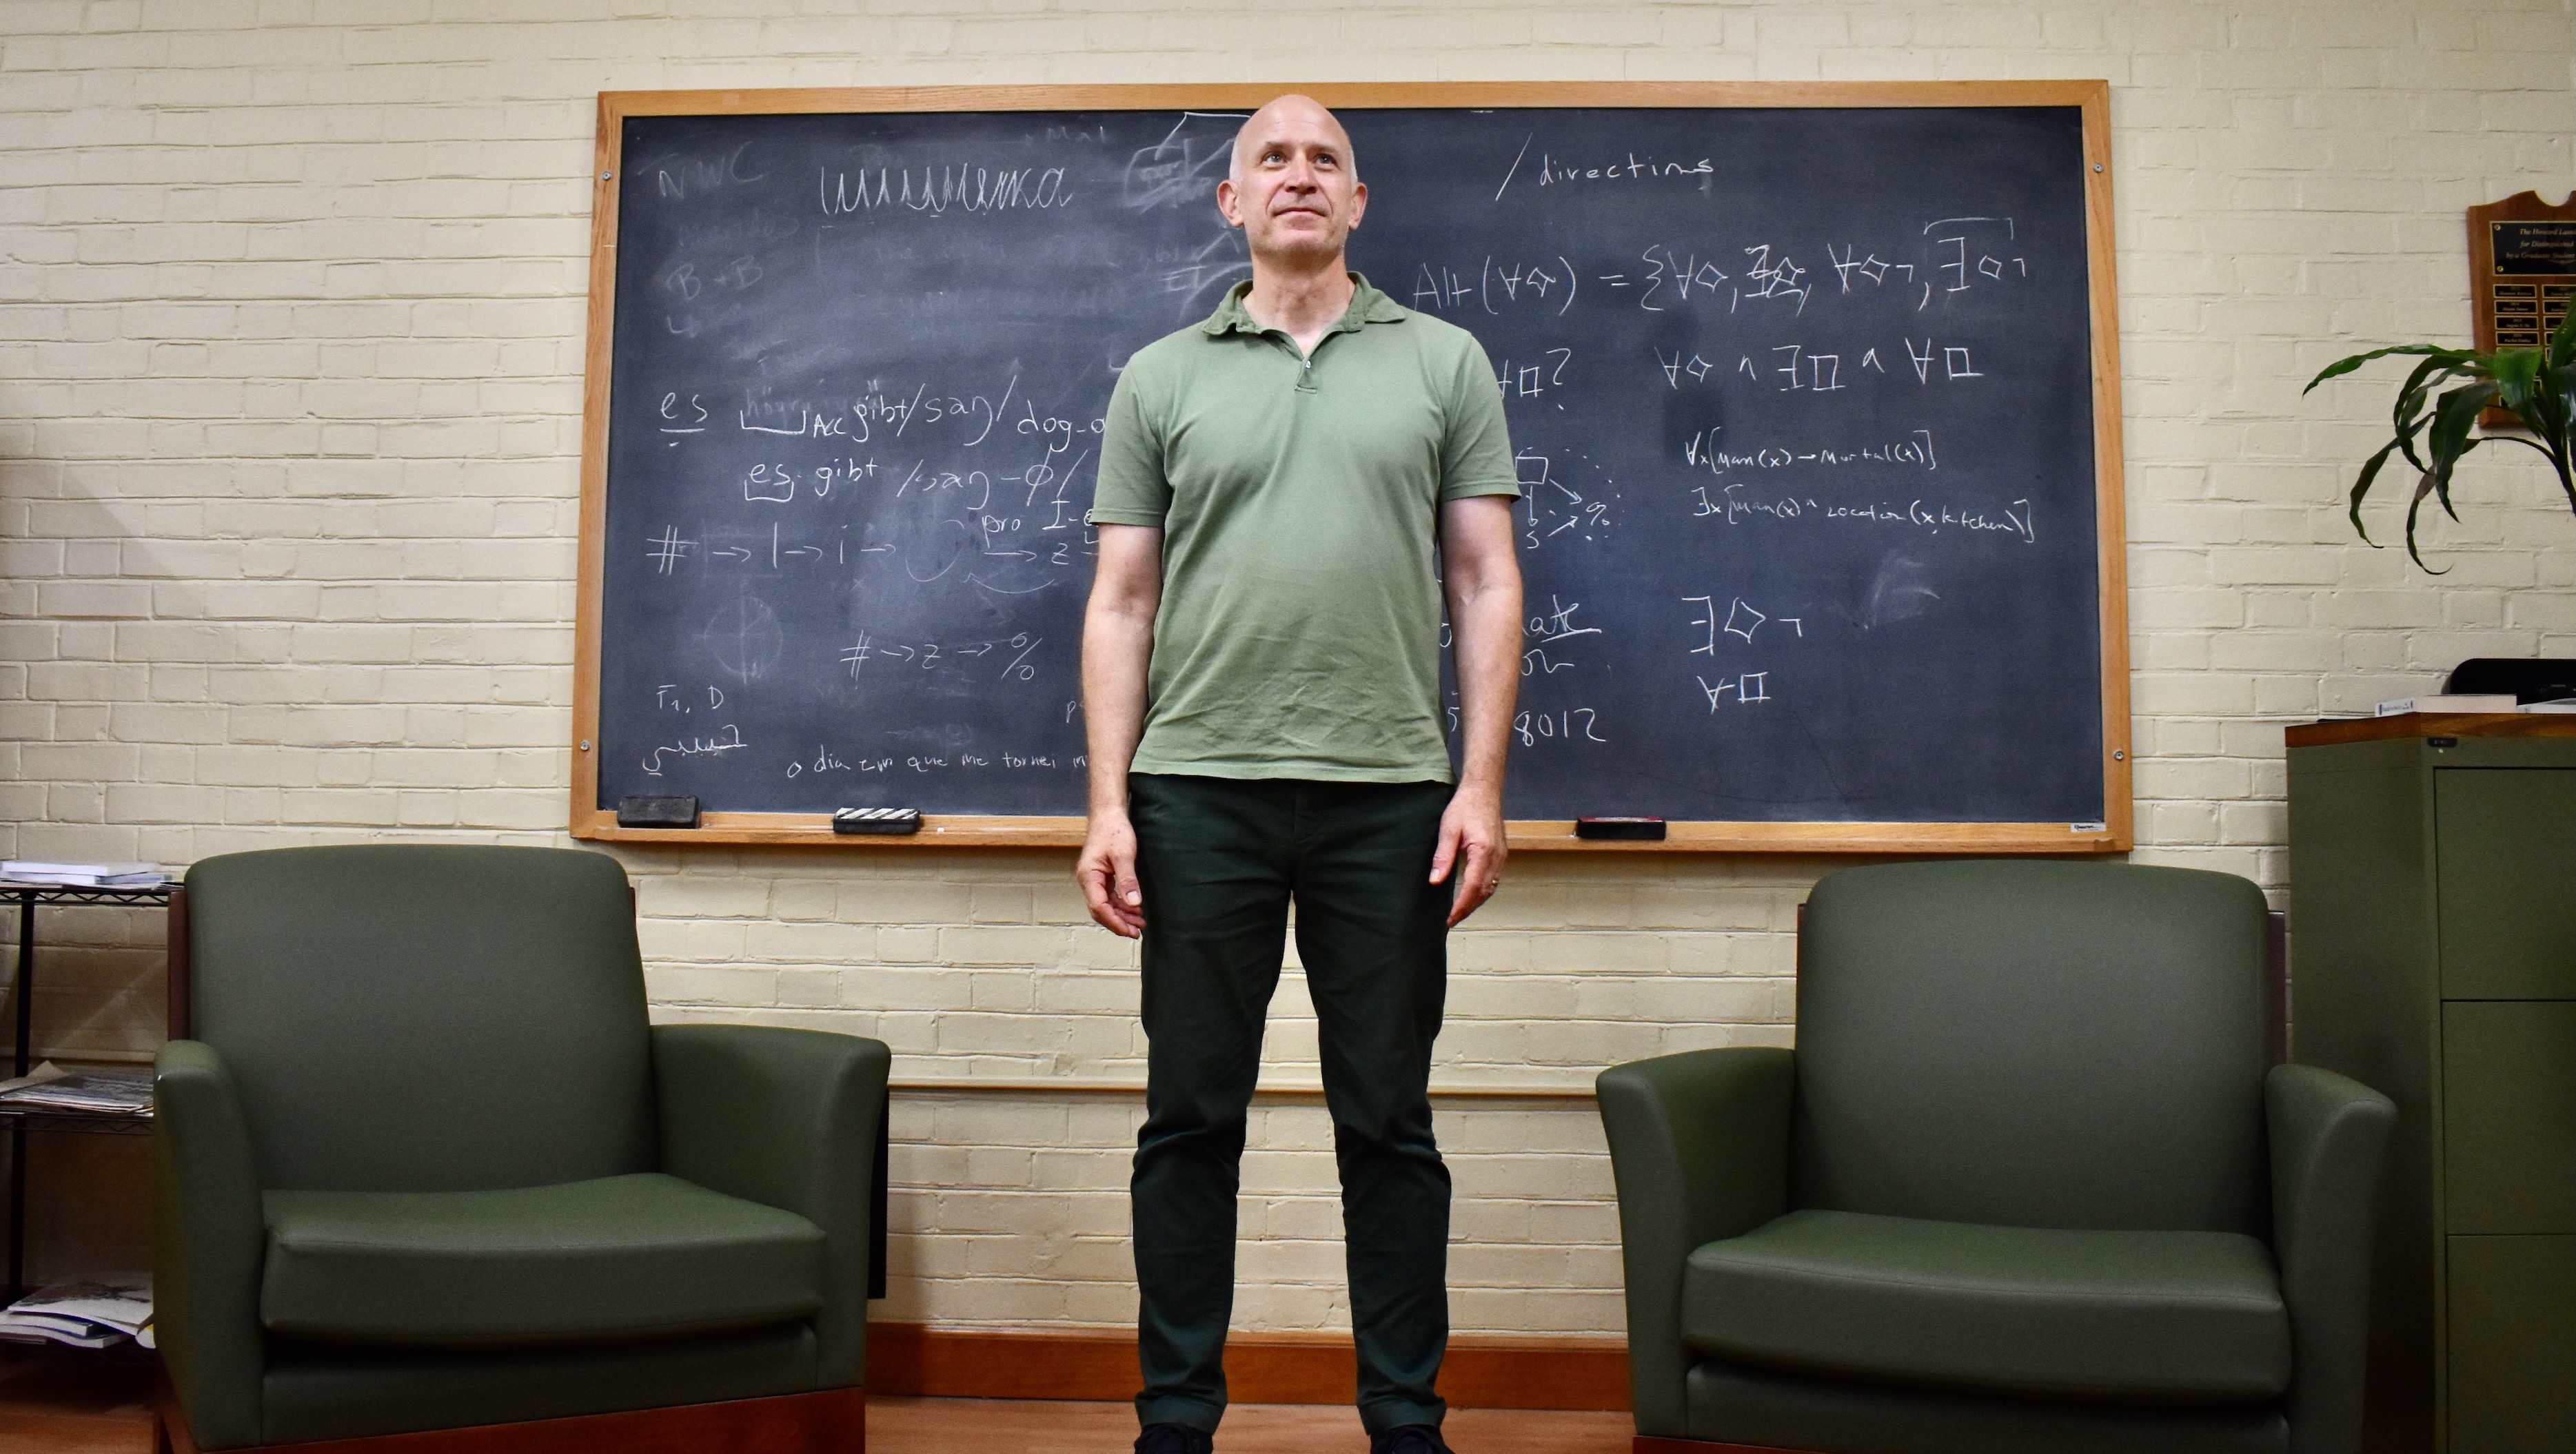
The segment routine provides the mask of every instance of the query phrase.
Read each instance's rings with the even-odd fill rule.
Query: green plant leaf
[[[2570,479],[2569,435],[2570,421],[2576,419],[2576,373],[2559,353],[2564,348],[2576,347],[2576,315],[2562,325],[2545,352],[2528,406],[2516,412],[2538,441],[2542,453],[2549,458],[2572,505],[2576,507],[2576,479]]]
[[[2490,372],[2497,386],[2498,403],[2520,416],[2537,386],[2546,357],[2542,349],[2502,349],[2494,355]]]
[[[2409,464],[2420,471],[2432,468],[2431,464],[2416,453],[2414,437],[2424,424],[2423,414],[2432,389],[2439,381],[2457,374],[2455,361],[2436,357],[2428,359],[2411,371],[2401,388],[2392,412],[2394,433]]]
[[[2448,499],[2449,480],[2458,460],[2483,442],[2472,434],[2479,413],[2496,397],[2497,387],[2489,381],[2460,386],[2442,393],[2436,406],[2434,420],[2426,440],[2436,481],[2435,488],[2447,512],[2457,519]]]
[[[2406,541],[2408,554],[2417,566],[2430,574],[2444,574],[2448,569],[2438,571],[2428,565],[2421,556],[2416,537],[2417,517],[2424,498],[2441,488],[2433,471],[2427,469],[2419,478],[2410,499],[2406,517]],[[2442,503],[2448,508],[2446,489]]]
[[[2410,556],[2421,569],[2432,570],[2421,558],[2417,535],[2420,507],[2429,493],[2454,521],[2459,518],[2450,496],[2450,481],[2458,461],[2485,441],[2471,434],[2479,413],[2496,397],[2497,385],[2483,380],[2448,390],[2440,396],[2426,440],[2430,463],[2420,477],[2406,514],[2406,538]]]
[[[2541,355],[2528,391],[2518,401],[2508,393],[2501,400],[2531,437],[2503,436],[2534,449],[2550,460],[2554,469],[2561,467],[2561,451],[2550,442],[2565,440],[2568,420],[2576,414],[2576,400],[2568,371],[2550,363],[2545,351],[2533,351]]]
[[[2537,451],[2548,459],[2572,511],[2576,506],[2576,336],[2576,314],[2571,314],[2543,347],[2482,352],[2424,344],[2385,347],[2338,360],[2310,381],[2303,393],[2379,358],[2405,356],[2422,360],[2411,369],[2393,400],[2389,439],[2366,461],[2348,494],[2348,517],[2360,539],[2377,549],[2363,521],[2362,506],[2391,457],[2402,457],[2417,473],[2405,514],[2406,551],[2419,568],[2438,575],[2421,556],[2418,531],[2423,503],[2429,496],[2454,520],[2460,519],[2449,489],[2459,462],[2483,443],[2500,438]],[[2511,414],[2528,433],[2475,434],[2480,413],[2492,404]]]
[[[2367,460],[2349,494],[2348,515],[2351,523],[2361,538],[2375,549],[2380,547],[2369,536],[2361,514],[2363,501],[2388,459],[2399,447],[2399,441],[2393,439],[2389,444],[2383,446]]]
[[[2347,357],[2332,364],[2318,374],[2303,390],[2303,394],[2332,378],[2347,374],[2376,359],[2398,355],[2458,355],[2463,351],[2428,345],[2405,345],[2388,347]]]

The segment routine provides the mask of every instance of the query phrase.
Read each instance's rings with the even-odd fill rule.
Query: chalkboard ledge
[[[620,828],[613,812],[599,811],[586,824],[577,817],[570,830],[575,838],[609,842],[692,844],[741,844],[875,849],[917,847],[1079,847],[1085,838],[1085,820],[1078,817],[925,815],[917,835],[846,835],[834,833],[830,814],[706,812],[698,829]]]
[[[2127,822],[2103,825],[2054,823],[1850,823],[1673,822],[1662,841],[1577,839],[1573,820],[1521,820],[1507,824],[1510,850],[1630,853],[1854,853],[2076,855],[2126,852],[2133,844]],[[833,847],[869,850],[952,847],[1077,848],[1085,838],[1083,818],[925,815],[920,833],[902,837],[835,835],[825,814],[707,813],[698,829],[621,828],[610,811],[577,815],[569,830],[575,838],[602,842]]]

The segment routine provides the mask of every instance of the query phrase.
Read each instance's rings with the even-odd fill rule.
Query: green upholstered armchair
[[[2372,1089],[2313,1067],[2267,1065],[2265,902],[2252,885],[2220,873],[2096,863],[1956,861],[1849,868],[1817,884],[1800,928],[1797,1049],[1721,1048],[1613,1067],[1598,1078],[1622,1221],[1634,1404],[1641,1449],[1688,1449],[1683,1440],[1843,1454],[2044,1454],[2200,1450],[2349,1454],[2359,1447],[2372,1198],[2395,1108]]]
[[[648,1026],[632,898],[618,863],[588,851],[467,846],[366,846],[257,851],[203,860],[187,874],[183,928],[188,1029],[158,1057],[155,1147],[157,1333],[175,1408],[170,1443],[214,1450],[606,1415],[587,1435],[602,1448],[641,1443],[656,1409],[695,1421],[694,1447],[858,1449],[875,1161],[890,1057],[880,1041],[758,1026]],[[769,1432],[756,1440],[717,1436],[745,1419]]]

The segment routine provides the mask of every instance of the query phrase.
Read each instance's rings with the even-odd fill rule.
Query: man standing
[[[1207,1454],[1227,1400],[1222,1355],[1232,1304],[1238,1170],[1269,1000],[1281,971],[1289,904],[1316,1013],[1342,1193],[1361,1415],[1376,1454],[1446,1454],[1435,1382],[1447,1340],[1445,1266],[1450,1182],[1434,1141],[1426,1081],[1445,996],[1445,933],[1495,891],[1505,858],[1500,794],[1519,663],[1521,595],[1509,508],[1518,491],[1498,387],[1483,349],[1460,328],[1404,310],[1346,268],[1345,240],[1367,205],[1346,132],[1323,106],[1283,95],[1243,125],[1218,206],[1247,236],[1253,272],[1208,319],[1136,352],[1111,399],[1095,500],[1100,552],[1083,644],[1090,769],[1090,829],[1076,872],[1096,921],[1141,944],[1149,1099],[1131,1183],[1143,1374],[1139,1454]],[[1443,593],[1455,641],[1464,758],[1453,789],[1438,694]]]

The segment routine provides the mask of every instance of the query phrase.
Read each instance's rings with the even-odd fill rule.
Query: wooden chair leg
[[[188,1433],[166,1368],[157,1359],[151,1397],[154,1454],[198,1454]]]

